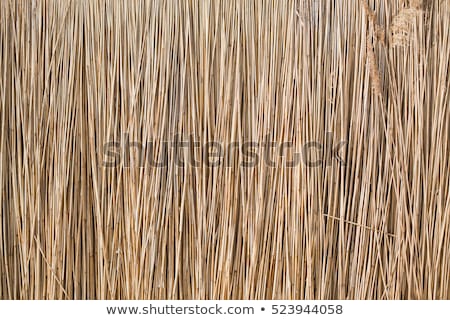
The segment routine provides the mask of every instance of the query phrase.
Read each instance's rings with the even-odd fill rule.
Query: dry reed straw
[[[450,9],[449,1],[364,0],[336,1],[304,0],[259,1],[109,0],[40,0],[20,1],[0,0],[0,299],[450,299],[450,290]],[[229,166],[176,166],[174,151],[168,150],[166,167],[139,166],[136,152],[132,153],[129,166],[103,167],[101,153],[106,142],[122,138],[125,132],[131,141],[155,141],[155,158],[164,157],[163,142],[177,135],[203,142],[289,142],[299,151],[306,142],[325,143],[330,132],[336,141],[345,141],[344,164],[333,159],[312,167],[304,164],[288,167],[286,157],[275,157],[274,167],[261,162],[246,169],[239,165],[245,155],[238,147],[229,154]],[[205,150],[189,146],[180,157],[204,159]]]

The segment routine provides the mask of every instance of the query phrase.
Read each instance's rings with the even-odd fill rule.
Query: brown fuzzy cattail
[[[372,42],[372,37],[368,36],[366,40],[367,46],[367,60],[370,73],[370,77],[372,82],[372,88],[375,94],[377,95],[381,95],[382,91],[382,89],[381,78],[377,60]]]
[[[406,46],[410,44],[411,38],[411,33],[412,29],[417,17],[418,17],[424,12],[421,10],[413,7],[403,9],[394,17],[390,30],[391,39],[390,42],[393,46]]]

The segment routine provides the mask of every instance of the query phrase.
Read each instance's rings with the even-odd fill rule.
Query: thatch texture
[[[448,1],[362,0],[200,1],[170,0],[138,1],[0,0],[0,299],[144,299],[433,299],[450,298],[450,13]],[[239,144],[226,152],[227,164],[212,165],[204,160],[209,150],[189,144],[180,152],[163,146],[175,136],[200,143]],[[272,165],[260,159],[247,167],[241,164],[248,156],[239,146],[247,142],[258,143],[274,141],[270,154]],[[312,152],[290,167],[289,160],[307,145]],[[277,144],[293,143],[283,156],[277,156]],[[151,165],[138,157],[151,155],[165,165]],[[129,157],[121,157],[125,140],[131,142]],[[141,154],[140,146],[155,142]],[[197,165],[188,164],[188,160],[199,159]],[[117,161],[105,166],[105,158]]]

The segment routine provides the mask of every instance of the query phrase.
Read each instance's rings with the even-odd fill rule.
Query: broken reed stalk
[[[449,4],[444,0],[425,5],[416,1],[217,1],[34,1],[0,1],[0,298],[7,299],[430,299],[450,298],[450,185]],[[273,168],[261,161],[248,169],[238,165],[245,155],[237,148],[230,155],[231,167],[175,166],[176,155],[169,150],[167,167],[139,167],[134,153],[129,166],[103,167],[99,154],[106,143],[127,133],[131,141],[155,141],[156,158],[162,157],[162,142],[177,134],[204,142],[262,142],[265,137],[278,143],[291,141],[297,151],[307,142],[324,143],[328,131],[346,143],[345,164],[324,161],[318,166],[286,166],[286,158],[277,158]],[[189,147],[181,156],[203,159],[205,150]],[[425,16],[402,17],[412,10],[426,12]],[[389,41],[383,42],[388,29]]]

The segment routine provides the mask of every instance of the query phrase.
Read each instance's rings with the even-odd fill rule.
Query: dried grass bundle
[[[450,19],[448,1],[346,1],[287,0],[279,1],[187,1],[179,0],[83,1],[3,1],[0,5],[0,298],[7,299],[450,299],[450,76]],[[227,152],[228,165],[204,163],[209,151],[189,143],[179,152],[163,147],[176,136],[202,144],[241,145],[251,141],[258,146],[267,141],[292,144],[282,157],[271,150],[272,166],[261,160],[245,167],[240,164],[250,155],[237,146]],[[104,165],[105,147],[122,148],[125,135],[131,154],[124,158],[115,148],[105,155],[120,161],[113,166]],[[312,152],[292,167],[288,162],[306,145]],[[166,165],[140,165],[150,156]],[[196,158],[200,162],[194,166],[186,164]],[[149,140],[152,148],[141,148]]]

